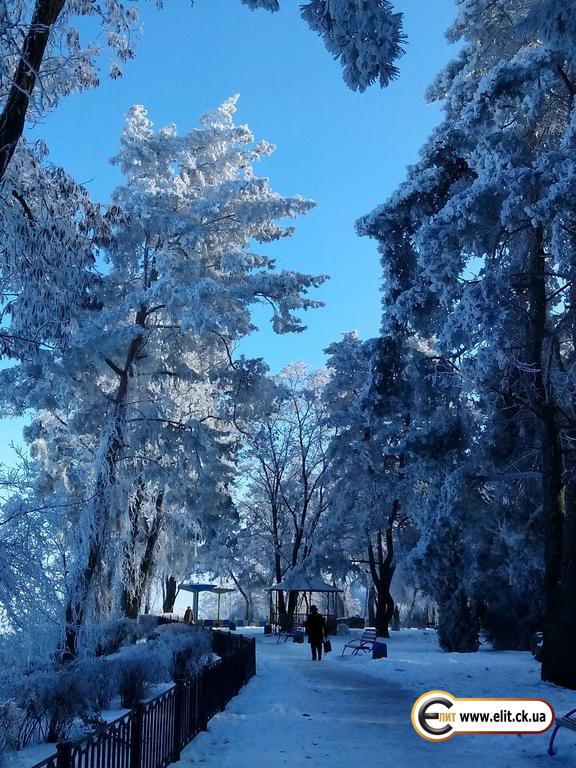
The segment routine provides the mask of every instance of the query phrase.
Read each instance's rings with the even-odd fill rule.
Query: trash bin
[[[376,638],[373,644],[372,655],[373,659],[387,658],[387,644],[382,638],[376,637]]]

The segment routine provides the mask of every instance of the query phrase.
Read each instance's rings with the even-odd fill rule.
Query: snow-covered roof
[[[321,579],[316,577],[297,576],[292,578],[288,575],[285,581],[273,585],[268,591],[292,591],[315,592],[340,592],[343,591],[325,582]]]

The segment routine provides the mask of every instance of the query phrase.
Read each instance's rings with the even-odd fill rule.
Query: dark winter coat
[[[307,617],[305,628],[308,638],[309,643],[316,646],[321,645],[326,635],[326,625],[324,617],[318,613],[310,613]]]

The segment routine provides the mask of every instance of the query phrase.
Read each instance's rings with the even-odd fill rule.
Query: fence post
[[[130,745],[130,768],[140,768],[142,759],[142,732],[144,705],[139,702],[133,710],[134,716],[132,722]]]
[[[229,660],[230,656],[228,654],[220,660],[220,707],[220,711],[224,711],[226,707],[227,701],[227,676]]]
[[[256,675],[256,639],[251,637],[250,642],[250,664],[248,672],[246,676],[244,684],[246,684],[252,677]]]
[[[198,725],[200,731],[208,731],[208,682],[207,667],[201,670],[198,680]]]
[[[58,768],[72,768],[72,754],[71,756],[72,748],[72,743],[64,741],[57,743],[56,747],[57,751],[57,759],[56,763]]]
[[[171,762],[176,762],[180,760],[182,735],[182,715],[183,693],[183,685],[182,681],[176,681],[175,685],[174,708],[173,748],[172,753]]]

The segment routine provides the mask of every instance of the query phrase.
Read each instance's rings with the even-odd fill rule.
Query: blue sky
[[[242,353],[265,358],[275,373],[291,361],[302,360],[315,367],[324,364],[323,348],[353,328],[365,339],[378,333],[380,306],[380,273],[375,242],[355,236],[354,221],[385,200],[404,177],[406,166],[416,160],[419,148],[441,116],[438,106],[425,103],[424,92],[437,71],[455,54],[443,37],[455,14],[453,0],[398,0],[397,6],[405,11],[405,27],[409,40],[398,80],[384,91],[375,86],[363,94],[350,92],[342,81],[340,66],[325,50],[322,43],[298,17],[298,0],[283,0],[281,12],[251,11],[237,0],[196,0],[193,8],[183,0],[166,0],[163,12],[152,3],[142,4],[144,32],[136,50],[136,60],[126,66],[123,78],[113,82],[103,77],[99,89],[70,97],[28,135],[44,138],[50,149],[50,160],[63,166],[88,188],[93,198],[106,202],[121,177],[108,161],[116,152],[125,114],[132,104],[144,104],[157,127],[174,122],[183,133],[197,124],[198,117],[233,94],[240,93],[237,121],[249,124],[257,139],[265,139],[278,146],[274,155],[261,163],[256,173],[270,178],[272,189],[285,194],[299,194],[317,201],[317,208],[296,223],[296,235],[285,241],[266,246],[266,252],[276,258],[279,266],[332,277],[316,294],[327,306],[307,314],[308,331],[296,336],[275,336],[268,328],[267,315],[258,312],[257,323],[263,330],[243,342]],[[4,421],[3,432],[8,441],[17,437],[21,425]]]

